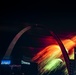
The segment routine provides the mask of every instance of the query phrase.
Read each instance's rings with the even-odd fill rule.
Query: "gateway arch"
[[[24,33],[32,28],[32,26],[28,26],[24,28],[14,37],[14,38],[10,44],[3,58],[4,59],[6,59],[6,57],[10,57],[10,56],[15,45],[19,39]],[[65,62],[68,70],[68,74],[70,72],[69,67],[69,57],[67,52],[63,44],[58,36],[59,35],[57,35],[52,31],[48,30],[50,33],[51,36],[52,34],[52,36],[57,42],[61,49],[61,51],[63,55]],[[46,31],[47,29],[46,27],[45,29]],[[36,27],[37,27],[37,26],[36,25]]]

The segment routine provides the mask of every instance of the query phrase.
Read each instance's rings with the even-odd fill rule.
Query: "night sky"
[[[50,28],[50,30],[52,30],[56,32],[56,33],[65,32],[75,32],[76,30],[75,25],[76,27],[76,15],[75,4],[61,4],[59,5],[58,3],[54,4],[49,4],[47,7],[47,4],[42,5],[41,3],[41,5],[37,4],[38,5],[34,4],[36,5],[31,4],[31,5],[26,3],[22,4],[15,4],[13,5],[9,4],[9,6],[6,2],[6,4],[1,5],[0,18],[0,49],[1,53],[0,51],[1,58],[3,56],[9,45],[12,40],[17,33],[23,28],[24,28],[26,24],[32,24],[30,25],[37,24],[45,25],[45,26]]]
[[[24,23],[35,24],[42,24],[47,26],[51,28],[49,29],[52,29],[58,31],[73,31],[75,30],[76,20],[76,15],[75,4],[51,4],[47,6],[47,4],[42,5],[42,4],[38,6],[38,4],[33,5],[32,3],[31,5],[29,4],[30,5],[23,3],[25,4],[13,4],[15,5],[8,4],[10,5],[6,4],[2,5],[1,11],[0,14],[1,12],[0,16],[1,14],[0,20],[1,18],[1,25],[4,26],[2,25],[7,26],[23,26],[26,24]]]

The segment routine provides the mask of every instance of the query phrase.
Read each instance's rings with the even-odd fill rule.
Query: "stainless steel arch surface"
[[[30,29],[31,29],[31,26],[28,26],[26,27],[19,32],[14,38],[10,44],[3,58],[10,57],[12,51],[16,43],[23,33],[24,33]],[[61,49],[63,56],[64,56],[64,60],[65,60],[68,71],[68,74],[70,72],[69,69],[69,57],[65,48],[59,37],[53,32],[48,30],[50,33],[52,35],[59,45]],[[46,30],[47,30],[47,29],[46,28]]]
[[[15,45],[21,36],[21,35],[27,31],[31,28],[31,26],[27,26],[29,27],[26,27],[19,32],[14,38],[10,44],[3,58],[7,58],[5,57],[9,58]]]

